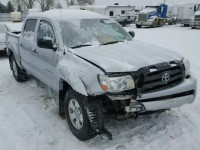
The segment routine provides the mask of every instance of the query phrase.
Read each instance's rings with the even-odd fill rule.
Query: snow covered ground
[[[18,83],[15,81],[9,68],[8,58],[1,54],[0,57],[0,150],[46,150],[97,149],[115,149],[119,150],[123,149],[150,150],[150,149],[157,150],[198,150],[200,146],[199,140],[200,138],[200,90],[198,90],[196,101],[194,103],[162,113],[157,113],[140,117],[136,120],[131,120],[117,121],[107,117],[106,120],[106,127],[113,133],[113,140],[109,141],[106,139],[99,136],[85,142],[81,142],[74,137],[68,128],[67,123],[58,116],[58,112],[53,100],[49,91],[45,86],[33,79],[31,79],[24,83]],[[200,85],[200,53],[199,48],[200,30],[192,30],[188,28],[181,27],[178,25],[152,29],[148,28],[136,29],[134,25],[125,28],[128,30],[134,30],[136,34],[135,39],[165,47],[173,50],[187,57],[191,62],[191,69],[196,75],[198,79],[198,85]]]

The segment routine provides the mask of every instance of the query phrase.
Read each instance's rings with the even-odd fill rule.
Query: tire
[[[157,27],[157,20],[154,20],[152,26],[150,27],[155,28]]]
[[[136,24],[136,28],[141,28],[142,26],[143,25]]]
[[[14,77],[17,82],[22,82],[26,80],[27,78],[26,73],[25,75],[25,71],[22,70],[18,65],[15,59],[14,55],[12,55],[10,61],[11,71],[12,69],[13,75]]]
[[[80,94],[71,89],[67,91],[64,102],[64,106],[66,119],[69,127],[71,131],[79,140],[84,141],[93,138],[95,135],[96,137],[96,132],[92,129],[87,113],[86,107],[87,97]]]

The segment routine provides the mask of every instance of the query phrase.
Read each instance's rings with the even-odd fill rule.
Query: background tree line
[[[9,13],[14,11],[15,10],[20,12],[27,11],[29,9],[30,9],[34,8],[35,4],[39,4],[41,11],[46,11],[52,8],[62,8],[62,5],[58,2],[55,1],[57,0],[13,0],[11,1],[13,2],[9,1],[6,6],[4,5],[0,2],[0,13]],[[93,5],[95,0],[66,0],[66,4],[67,6],[78,5]]]
[[[6,6],[4,5],[0,2],[0,13],[9,13],[14,11],[14,8],[11,2],[9,0]]]

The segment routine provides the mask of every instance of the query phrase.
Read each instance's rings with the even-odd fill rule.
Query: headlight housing
[[[124,91],[128,90],[133,89],[135,88],[135,84],[133,78],[129,75],[122,76],[118,77],[111,77],[103,75],[98,75],[99,81],[102,88],[104,90],[111,93],[115,93]]]
[[[191,74],[190,69],[190,64],[189,60],[188,60],[184,58],[183,60],[182,60],[185,67],[185,77],[190,76],[190,72]]]

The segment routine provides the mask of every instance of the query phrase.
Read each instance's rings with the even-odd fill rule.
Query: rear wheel
[[[142,26],[143,25],[136,24],[136,28],[141,28]]]
[[[12,55],[10,61],[11,71],[12,69],[13,75],[16,81],[21,82],[26,80],[27,78],[26,73],[25,75],[25,71],[22,70],[18,65],[15,59],[14,55]]]
[[[79,139],[83,141],[87,140],[95,136],[96,134],[96,133],[92,128],[87,114],[86,105],[87,97],[80,94],[71,89],[68,91],[67,92],[65,98],[65,114],[67,121],[69,127],[72,133]]]
[[[155,28],[156,28],[158,23],[157,20],[154,20],[152,26],[150,27]]]

